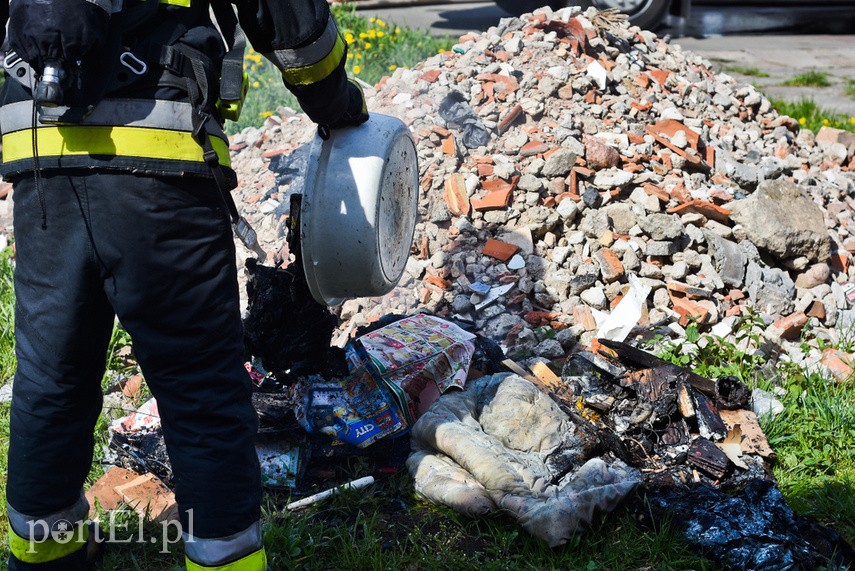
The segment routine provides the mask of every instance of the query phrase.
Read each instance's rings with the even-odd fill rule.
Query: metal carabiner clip
[[[125,51],[120,56],[120,63],[136,75],[141,76],[147,72],[147,64],[129,51]]]

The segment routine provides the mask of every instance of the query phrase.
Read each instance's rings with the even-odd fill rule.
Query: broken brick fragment
[[[456,154],[456,146],[453,134],[444,139],[441,146],[442,150],[446,155],[453,156]]]
[[[824,351],[822,355],[821,362],[837,380],[842,381],[849,379],[853,373],[853,355],[843,351],[829,348]]]
[[[519,154],[524,157],[534,156],[538,154],[544,153],[550,149],[549,145],[541,141],[535,139],[528,142],[520,149]]]
[[[503,262],[507,261],[519,250],[519,246],[495,239],[489,238],[486,242],[482,250],[482,254],[499,260]]]
[[[715,220],[723,224],[729,224],[730,220],[730,211],[705,200],[699,199],[691,199],[667,210],[668,214],[675,214],[682,215],[689,212],[699,213],[709,219]]]
[[[705,323],[708,320],[709,314],[708,310],[702,305],[688,298],[676,297],[672,297],[673,310],[680,316],[679,320],[679,324],[684,327],[688,325],[693,320],[701,324]]]
[[[806,312],[807,317],[813,317],[820,320],[820,321],[824,321],[826,317],[826,311],[825,306],[823,302],[819,300],[814,300]]]
[[[443,195],[447,207],[450,212],[457,216],[463,216],[468,214],[470,209],[470,203],[467,188],[466,190],[465,179],[463,175],[459,173],[455,173],[447,178],[445,182],[445,189]]]
[[[470,202],[473,209],[479,211],[500,210],[508,207],[512,198],[512,189],[509,187],[502,190],[497,190],[488,192],[480,198],[473,198]]]
[[[780,331],[781,338],[791,340],[799,337],[802,329],[809,319],[806,314],[802,312],[797,312],[773,322],[772,326]]]
[[[615,252],[608,248],[603,248],[594,253],[594,257],[600,265],[601,272],[604,282],[609,283],[617,280],[624,276],[625,270],[623,265]]]
[[[436,81],[441,74],[441,69],[432,69],[424,72],[418,79],[425,81],[429,83]]]

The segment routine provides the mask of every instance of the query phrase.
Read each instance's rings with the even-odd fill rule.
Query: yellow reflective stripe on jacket
[[[172,5],[182,7],[191,7],[191,0],[159,0],[161,4]]]
[[[189,559],[185,559],[187,571],[266,571],[267,565],[265,550],[262,548],[234,562],[222,565],[214,566],[205,566],[195,563]]]
[[[9,525],[9,544],[12,555],[21,562],[35,564],[51,562],[71,554],[85,547],[89,534],[89,527],[85,524],[72,529],[68,542],[60,542],[51,537],[39,542],[19,536]]]
[[[345,44],[341,36],[337,36],[336,41],[330,53],[325,57],[316,63],[308,66],[285,69],[282,71],[282,75],[286,82],[292,85],[306,85],[318,82],[331,74],[339,65],[345,53]]]
[[[188,132],[136,127],[63,125],[54,127],[43,127],[37,129],[38,155],[44,157],[92,155],[99,156],[115,156],[198,162],[204,163],[203,149]],[[10,163],[14,161],[33,158],[33,136],[31,130],[22,130],[2,135],[3,161]],[[210,137],[221,166],[231,166],[227,143],[218,137]]]

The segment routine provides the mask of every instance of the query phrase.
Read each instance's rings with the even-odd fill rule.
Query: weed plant
[[[828,77],[828,74],[822,72],[810,71],[795,76],[792,78],[781,83],[782,86],[805,87],[829,87],[831,84]]]
[[[830,112],[821,108],[811,99],[804,98],[794,102],[774,99],[770,102],[780,115],[786,115],[797,120],[802,127],[807,128],[815,133],[824,126],[836,128],[855,132],[855,116],[848,117],[838,113]]]
[[[728,73],[735,73],[741,75],[753,77],[765,78],[769,77],[769,74],[760,70],[760,69],[755,67],[735,66],[725,66],[722,70]]]

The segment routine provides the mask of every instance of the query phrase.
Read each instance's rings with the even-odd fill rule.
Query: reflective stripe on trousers
[[[185,532],[183,535],[188,571],[201,570],[236,571],[266,571],[266,557],[262,544],[261,522],[257,521],[245,529],[229,536],[217,538],[201,538],[193,536]]]

